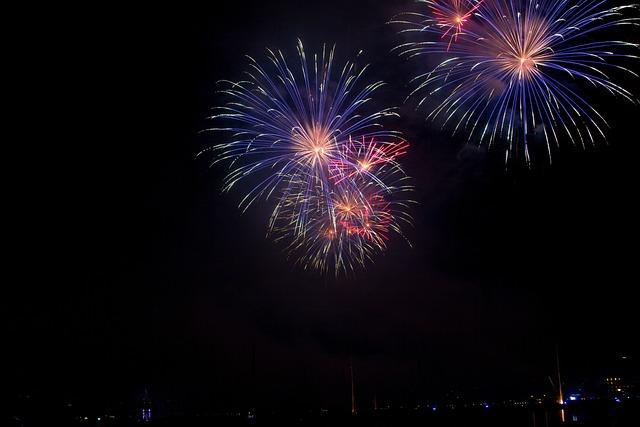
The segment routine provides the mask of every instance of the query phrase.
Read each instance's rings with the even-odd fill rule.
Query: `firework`
[[[463,27],[471,20],[474,14],[480,7],[484,0],[441,0],[437,1],[425,0],[417,0],[417,2],[426,5],[425,12],[415,12],[403,13],[390,22],[408,26],[403,32],[409,33],[414,32],[425,32],[434,34],[438,37],[447,41],[447,48],[450,48],[451,44],[456,41],[463,31]]]
[[[470,141],[492,144],[498,140],[507,142],[506,159],[521,152],[528,164],[530,160],[529,140],[537,135],[544,139],[550,160],[552,147],[565,138],[582,146],[595,143],[596,138],[604,138],[607,124],[604,118],[581,93],[582,86],[600,89],[633,102],[635,97],[613,79],[620,74],[638,75],[625,66],[626,59],[636,59],[638,45],[620,40],[609,40],[610,30],[620,26],[639,26],[639,18],[627,16],[627,12],[637,9],[634,5],[607,7],[605,0],[485,0],[476,4],[472,19],[467,19],[463,27],[457,28],[455,42],[429,37],[430,31],[425,29],[424,19],[403,20],[407,32],[422,34],[421,40],[402,44],[397,48],[403,56],[415,57],[444,55],[444,59],[430,71],[419,75],[414,80],[416,86],[411,95],[421,94],[419,105],[425,104],[428,99],[437,99],[436,106],[427,114],[430,119],[442,118],[443,125],[451,124],[455,131],[466,130]],[[439,16],[427,10],[435,23]]]
[[[309,191],[302,191],[296,187],[306,188],[306,182],[291,182],[277,204],[269,224],[270,235],[277,241],[287,242],[287,250],[303,267],[323,271],[346,272],[366,265],[376,254],[385,250],[391,233],[403,237],[402,225],[412,223],[408,210],[412,186],[408,184],[409,179],[397,161],[398,157],[406,153],[408,145],[405,141],[383,144],[364,138],[360,141],[348,140],[328,165],[329,188],[313,188]],[[300,198],[304,198],[305,211],[298,209]],[[299,232],[301,224],[305,224],[303,233]]]
[[[215,155],[214,163],[227,162],[231,167],[224,181],[224,191],[229,191],[245,180],[249,190],[239,204],[243,211],[260,199],[271,201],[274,207],[269,223],[269,234],[277,241],[285,242],[291,253],[297,255],[305,266],[327,271],[332,267],[337,271],[350,269],[357,264],[362,265],[374,252],[383,250],[382,217],[386,215],[374,197],[383,197],[393,204],[395,195],[409,188],[396,183],[407,178],[395,159],[406,152],[408,146],[399,133],[382,128],[382,120],[398,114],[392,109],[365,111],[373,95],[384,83],[362,84],[363,70],[351,61],[335,72],[334,49],[325,49],[308,62],[302,43],[298,42],[298,64],[292,67],[280,51],[267,50],[268,68],[251,58],[247,81],[221,83],[227,86],[221,91],[231,99],[225,106],[217,108],[212,120],[229,125],[208,130],[227,133],[230,141],[211,148]],[[318,243],[332,234],[340,241],[339,245],[331,244],[320,253]],[[385,237],[391,230],[401,232],[395,217],[384,221]],[[347,201],[353,204],[353,216],[341,210]]]
[[[398,169],[401,166],[395,160],[406,153],[409,146],[407,142],[403,140],[390,143],[378,143],[373,138],[367,142],[363,136],[362,141],[355,141],[350,137],[348,142],[342,145],[339,155],[329,161],[329,168],[332,179],[337,185],[345,180],[354,178],[357,175],[363,175],[377,182],[384,187],[385,185],[378,177],[376,172],[381,168],[385,166],[390,166]]]
[[[304,236],[293,233],[294,226],[299,220],[295,202],[288,198],[283,199],[278,217],[272,218],[271,231],[276,241],[288,242],[287,250],[303,267],[323,271],[347,272],[366,265],[376,254],[385,250],[392,234],[403,236],[402,224],[411,224],[411,218],[407,213],[410,202],[407,195],[413,189],[404,182],[408,179],[398,171],[398,181],[395,185],[382,187],[375,180],[360,186],[350,181],[348,186],[338,185],[333,187],[329,198],[321,197],[322,192],[313,192],[313,198],[308,205],[307,217],[307,232]]]
[[[225,180],[224,190],[228,191],[248,177],[257,182],[242,201],[240,207],[244,210],[262,196],[269,197],[279,187],[303,181],[310,190],[317,184],[329,188],[328,164],[341,150],[341,145],[353,138],[377,138],[391,143],[400,140],[398,132],[384,130],[379,121],[384,118],[398,115],[393,109],[384,109],[366,115],[360,112],[383,83],[379,82],[359,88],[364,69],[357,71],[354,63],[347,63],[334,81],[333,62],[334,50],[323,49],[321,56],[314,55],[311,72],[302,43],[298,43],[299,67],[291,69],[281,51],[267,50],[269,60],[275,72],[274,76],[250,56],[250,70],[246,73],[249,79],[241,82],[220,82],[230,87],[220,91],[232,98],[226,106],[218,108],[212,119],[225,119],[231,126],[208,129],[212,131],[224,131],[231,135],[231,141],[214,147],[217,162],[229,161],[231,169]]]

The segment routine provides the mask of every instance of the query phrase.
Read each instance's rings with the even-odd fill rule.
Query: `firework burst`
[[[363,137],[361,141],[355,141],[350,137],[348,142],[342,145],[340,155],[333,159],[329,163],[329,169],[333,182],[339,184],[345,180],[352,179],[357,175],[364,175],[377,182],[384,187],[384,183],[378,178],[376,171],[383,166],[389,166],[400,169],[400,165],[395,160],[407,152],[409,145],[406,141],[402,140],[391,143],[378,143],[373,138],[368,141]]]
[[[462,33],[464,28],[472,18],[474,14],[485,0],[417,0],[418,3],[424,4],[425,12],[413,12],[403,13],[390,22],[407,26],[402,32],[404,33],[419,32],[426,32],[434,34],[442,40],[447,41],[447,49],[449,49]]]
[[[406,152],[408,145],[397,132],[385,130],[381,122],[388,117],[398,115],[393,108],[365,112],[373,95],[384,83],[362,84],[364,69],[349,61],[342,69],[334,70],[334,49],[325,49],[309,61],[302,44],[298,42],[298,62],[292,67],[280,51],[267,50],[268,68],[251,58],[246,81],[221,83],[226,86],[221,92],[230,98],[226,105],[215,109],[212,119],[229,126],[211,128],[210,131],[227,133],[229,141],[205,151],[214,151],[214,163],[225,162],[231,167],[224,181],[224,191],[229,191],[247,180],[249,190],[239,204],[243,211],[260,199],[272,201],[274,207],[269,223],[269,234],[277,241],[285,242],[290,252],[297,255],[306,267],[327,271],[332,268],[345,271],[364,264],[375,252],[385,249],[386,236],[392,231],[401,232],[396,218],[388,218],[384,220],[385,238],[382,238],[382,217],[386,215],[374,198],[383,197],[392,206],[396,196],[410,187],[396,184],[407,177],[395,159]],[[320,241],[331,242],[321,248]],[[360,230],[368,224],[371,231]],[[353,207],[351,214],[345,209]]]
[[[544,139],[550,160],[552,147],[565,138],[578,145],[594,144],[597,138],[604,138],[607,124],[604,118],[580,92],[579,85],[600,89],[635,103],[633,95],[613,80],[619,73],[636,74],[624,65],[627,59],[637,59],[637,44],[608,38],[611,29],[622,26],[639,26],[639,18],[627,16],[627,12],[638,9],[634,5],[607,7],[605,0],[486,0],[474,3],[477,7],[456,34],[455,42],[428,37],[431,29],[420,19],[402,21],[407,32],[422,34],[421,40],[402,44],[397,48],[403,56],[444,55],[444,59],[430,71],[419,75],[414,80],[416,86],[411,95],[421,94],[419,105],[425,104],[428,99],[438,99],[437,105],[427,114],[430,119],[442,118],[443,125],[452,124],[454,131],[465,130],[470,141],[492,144],[498,140],[507,141],[506,160],[519,153],[530,163],[529,139],[540,134]],[[437,22],[439,15],[431,13],[432,21]]]
[[[398,174],[393,185],[380,186],[376,181],[370,181],[366,184],[349,181],[349,186],[337,185],[333,187],[329,198],[324,197],[321,192],[313,192],[305,220],[307,224],[307,232],[304,236],[295,233],[295,224],[300,221],[295,201],[289,198],[282,198],[279,215],[273,217],[270,226],[271,235],[278,241],[287,242],[287,250],[303,267],[323,271],[347,272],[363,266],[374,259],[375,255],[385,250],[391,235],[403,236],[402,225],[411,224],[411,217],[407,214],[410,202],[408,195],[412,190],[411,186],[406,184],[407,177],[399,171],[390,171],[386,174]]]

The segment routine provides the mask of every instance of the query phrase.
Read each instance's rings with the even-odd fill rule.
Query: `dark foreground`
[[[533,407],[523,408],[481,408],[458,410],[436,409],[431,408],[406,410],[382,410],[355,415],[345,414],[332,414],[325,412],[311,412],[295,414],[258,414],[254,417],[238,413],[221,415],[171,416],[158,417],[146,422],[135,419],[134,415],[118,416],[111,415],[101,416],[67,416],[63,417],[43,414],[34,414],[30,416],[10,417],[8,424],[3,425],[28,427],[33,426],[141,426],[180,426],[184,427],[217,426],[224,427],[273,426],[330,427],[339,426],[378,427],[552,427],[560,426],[611,427],[640,427],[640,401],[627,401],[622,403],[604,402],[595,402],[575,403],[568,406],[564,413],[564,423],[560,411],[556,408]]]

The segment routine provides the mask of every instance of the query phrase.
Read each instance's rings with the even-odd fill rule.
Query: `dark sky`
[[[592,98],[610,120],[609,143],[584,149],[566,146],[555,154],[553,167],[541,156],[532,171],[506,170],[500,153],[469,148],[424,118],[411,101],[402,107],[403,118],[392,124],[405,132],[413,147],[403,161],[416,186],[415,229],[406,230],[414,248],[398,240],[369,268],[348,279],[325,279],[292,266],[278,247],[265,238],[267,205],[242,214],[235,208],[240,194],[220,195],[222,171],[195,159],[196,152],[218,140],[198,132],[207,127],[209,108],[224,101],[215,94],[217,79],[239,79],[246,64],[243,54],[261,57],[265,46],[277,47],[294,56],[296,36],[303,39],[308,51],[319,50],[323,42],[338,45],[338,61],[348,60],[363,48],[362,61],[373,64],[367,78],[390,82],[378,98],[382,106],[401,105],[417,63],[405,63],[388,52],[399,39],[385,21],[409,5],[410,1],[216,1],[203,8],[181,6],[96,6],[56,12],[67,17],[44,22],[32,74],[39,88],[31,97],[31,126],[43,125],[45,135],[26,139],[28,155],[16,191],[21,209],[11,261],[19,273],[5,283],[7,294],[2,303],[9,317],[2,325],[4,390],[57,390],[60,396],[120,399],[150,387],[156,395],[222,409],[246,404],[254,352],[258,400],[268,407],[295,401],[299,406],[348,405],[347,366],[352,354],[362,406],[374,396],[400,401],[440,395],[450,388],[487,398],[549,390],[547,376],[554,372],[555,346],[559,344],[568,380],[599,374],[617,354],[638,354],[636,305],[638,224],[637,125],[640,108],[619,100]],[[626,85],[640,94],[638,81],[628,80]]]

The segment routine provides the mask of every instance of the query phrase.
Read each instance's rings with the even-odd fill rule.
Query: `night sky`
[[[5,282],[2,379],[4,392],[54,393],[60,399],[129,399],[148,387],[155,396],[215,410],[247,406],[253,385],[260,406],[349,407],[348,363],[353,356],[359,404],[367,407],[375,392],[380,400],[403,402],[440,397],[450,390],[482,398],[518,396],[551,391],[547,376],[554,374],[557,344],[568,381],[601,374],[620,354],[638,355],[637,322],[638,168],[637,105],[610,98],[591,98],[610,120],[609,143],[585,149],[568,145],[554,153],[553,166],[541,155],[530,171],[516,166],[506,171],[502,152],[468,147],[436,123],[424,122],[425,110],[415,112],[415,100],[404,103],[408,82],[420,64],[401,60],[389,51],[400,40],[386,20],[411,5],[411,1],[252,1],[216,1],[203,8],[181,6],[91,6],[46,24],[33,74],[43,89],[31,95],[31,126],[43,125],[43,136],[22,138],[29,154],[16,182],[20,211],[9,260],[18,273]],[[241,214],[236,208],[242,193],[220,194],[224,167],[209,168],[210,158],[195,159],[199,150],[221,141],[199,132],[212,124],[206,120],[211,108],[225,101],[215,93],[217,79],[239,79],[246,66],[245,54],[262,59],[265,46],[280,48],[292,57],[299,36],[310,53],[335,42],[338,63],[353,58],[362,48],[360,63],[372,63],[366,81],[388,81],[376,101],[381,106],[401,106],[402,118],[390,124],[402,131],[413,146],[402,162],[416,185],[415,227],[406,231],[413,248],[397,238],[374,264],[348,278],[325,278],[294,266],[278,246],[265,238],[268,203]],[[640,95],[640,80],[626,79],[625,85]]]

